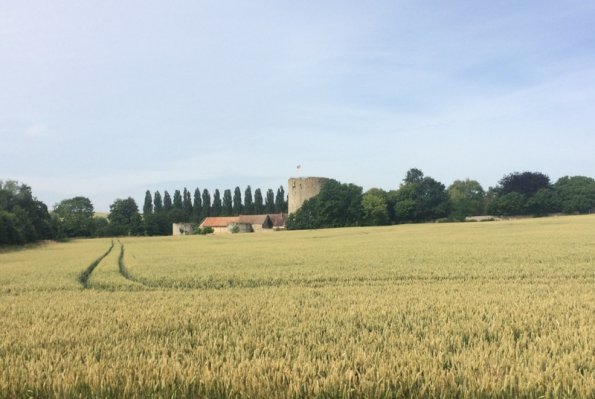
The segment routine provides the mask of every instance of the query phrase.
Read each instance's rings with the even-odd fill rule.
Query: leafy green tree
[[[212,211],[211,216],[221,216],[222,210],[222,202],[220,194],[220,190],[216,189],[213,196],[213,200]]]
[[[285,196],[285,192],[283,186],[280,186],[277,191],[277,193],[275,197],[275,212],[278,213],[287,213],[288,208]]]
[[[129,197],[126,199],[116,199],[112,205],[110,205],[110,212],[108,217],[113,235],[139,235],[142,231],[142,223],[137,204],[133,198]]]
[[[319,194],[306,201],[298,211],[290,215],[287,224],[288,228],[293,229],[301,229],[322,228],[356,226],[360,225],[363,217],[362,198],[362,188],[352,184],[342,184],[335,180],[328,180],[323,185]]]
[[[424,176],[423,172],[419,169],[415,168],[413,168],[408,171],[404,180],[405,185],[406,184],[410,184],[421,183],[424,177]]]
[[[224,192],[223,196],[222,209],[222,215],[225,216],[231,216],[233,213],[233,204],[231,190],[229,189],[225,189]]]
[[[111,227],[107,218],[103,217],[96,217],[93,219],[94,225],[94,229],[93,227],[95,237],[108,237],[112,235]]]
[[[154,203],[154,208],[153,206],[154,212],[155,214],[163,212],[163,204],[161,195],[159,191],[155,191],[153,199]]]
[[[386,197],[386,192],[380,189],[374,188],[368,191],[363,195],[362,200],[363,215],[362,224],[370,226],[385,225],[390,222]]]
[[[202,197],[203,215],[202,213],[203,218],[211,216],[210,214],[211,212],[211,197],[209,192],[206,188],[204,189],[203,190]]]
[[[172,200],[170,195],[167,190],[164,191],[163,204],[163,208],[165,212],[168,212],[172,210],[173,208]]]
[[[254,198],[254,213],[258,215],[263,214],[264,212],[264,206],[262,193],[260,188],[255,189]]]
[[[88,237],[94,235],[94,209],[90,200],[85,197],[79,196],[73,198],[64,200],[55,205],[53,212],[60,224],[61,231],[65,237]]]
[[[511,216],[527,214],[526,208],[527,198],[525,195],[517,192],[510,192],[510,193],[494,197],[488,205],[488,213],[492,215]]]
[[[0,181],[0,244],[23,244],[29,242],[33,242],[42,239],[49,239],[54,237],[54,223],[45,204],[33,197],[30,186],[9,180],[5,182]]]
[[[543,173],[537,172],[515,172],[504,176],[499,182],[499,186],[497,188],[498,195],[505,195],[513,192],[521,194],[527,198],[535,194],[541,189],[548,189],[552,187],[549,177]]]
[[[275,213],[275,195],[273,190],[272,189],[268,189],[266,194],[265,205],[265,209],[267,214],[271,214]]]
[[[241,214],[242,212],[242,203],[241,192],[239,187],[236,187],[234,191],[233,202],[233,215],[236,216]]]
[[[561,208],[561,202],[557,192],[552,189],[547,189],[545,188],[540,190],[528,199],[526,203],[526,207],[527,213],[537,216],[544,216],[553,213],[560,212]]]
[[[398,222],[420,222],[429,221],[445,217],[448,215],[450,205],[448,194],[444,185],[430,177],[424,177],[422,172],[417,169],[413,169],[408,172],[403,184],[397,192],[396,196],[395,215]]]
[[[183,191],[183,208],[185,216],[185,220],[188,222],[191,220],[192,216],[193,207],[192,198],[190,192],[186,189],[188,188],[184,188]]]
[[[162,212],[160,213],[155,213],[144,216],[144,223],[145,231],[148,236],[157,236],[172,235],[172,225],[166,213]],[[176,212],[175,210],[172,212]]]
[[[450,185],[448,189],[448,194],[451,204],[451,218],[462,220],[466,218],[464,217],[479,215],[483,214],[485,209],[485,192],[480,183],[474,180],[467,179],[465,180],[457,180]]]
[[[180,190],[175,190],[173,198],[173,207],[174,209],[183,210],[183,203],[182,196]]]
[[[252,193],[250,185],[248,185],[245,191],[244,196],[244,203],[243,212],[248,215],[254,214],[253,209],[253,200]]]
[[[143,215],[148,215],[153,213],[153,202],[151,194],[152,193],[148,190],[147,190],[145,196],[143,208]]]
[[[561,178],[555,183],[554,188],[558,194],[561,204],[560,203],[562,212],[570,214],[577,213],[589,213],[595,211],[595,179],[583,176],[566,176]]]
[[[199,188],[196,188],[194,192],[193,208],[192,215],[192,220],[196,223],[200,223],[202,220],[203,214],[202,207],[202,203],[201,192]]]

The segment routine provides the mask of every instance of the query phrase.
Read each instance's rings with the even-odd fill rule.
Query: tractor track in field
[[[141,281],[130,274],[124,262],[125,246],[119,239],[118,242],[120,245],[120,253],[118,259],[118,265],[119,273],[126,279],[130,281],[141,285],[148,288],[151,287]]]
[[[82,285],[86,289],[90,288],[89,279],[96,267],[100,264],[102,260],[110,254],[114,247],[114,240],[112,239],[111,245],[107,251],[98,258],[91,263],[79,276],[78,280]]]

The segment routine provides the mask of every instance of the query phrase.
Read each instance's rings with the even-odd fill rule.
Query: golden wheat
[[[408,226],[202,237],[129,238],[114,242],[113,249],[91,273],[87,290],[78,280],[79,274],[110,247],[110,240],[85,240],[0,255],[0,397],[355,397],[595,397],[595,310],[595,217],[568,217],[505,222]]]

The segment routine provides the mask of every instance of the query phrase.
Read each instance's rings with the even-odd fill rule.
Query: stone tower
[[[320,177],[307,177],[303,178],[290,178],[288,182],[288,213],[290,214],[297,211],[307,199],[311,198],[319,193],[323,184],[329,179]]]

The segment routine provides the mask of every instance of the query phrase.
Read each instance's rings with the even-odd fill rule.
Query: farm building
[[[268,214],[273,226],[273,229],[277,230],[281,229],[285,229],[286,222],[288,217],[288,214],[284,213],[279,213],[277,214]]]
[[[186,235],[193,234],[194,229],[196,225],[191,223],[173,223],[172,226],[172,235],[176,236],[181,235]]]
[[[198,227],[203,228],[209,227],[213,229],[215,233],[226,233],[230,232],[229,227],[230,225],[239,223],[239,217],[206,217],[203,221]]]
[[[272,229],[273,225],[269,215],[239,215],[239,223],[251,224],[252,231],[261,231],[264,229]]]
[[[287,214],[282,213],[278,214],[244,215],[229,217],[206,217],[199,226],[201,228],[211,227],[215,233],[248,232],[253,232],[277,230],[284,229],[287,218]]]

